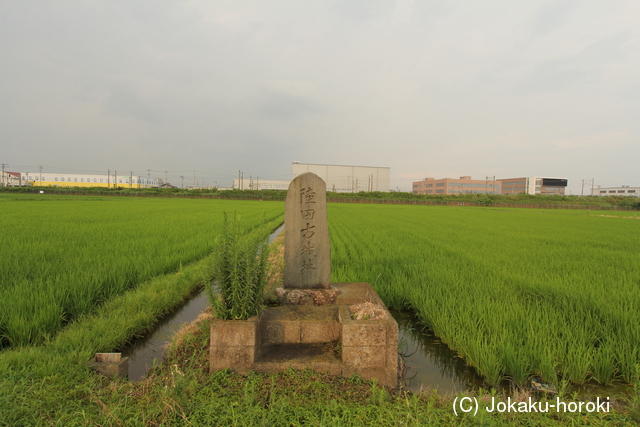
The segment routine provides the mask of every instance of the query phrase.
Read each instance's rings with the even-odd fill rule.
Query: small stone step
[[[304,306],[281,306],[279,307],[270,307],[263,312],[260,325],[260,342],[262,346],[289,344],[305,344],[326,343],[337,340],[340,335],[340,326],[337,306],[320,306],[316,307]]]
[[[340,356],[336,354],[337,348],[335,343],[325,343],[323,344],[284,344],[264,346],[260,349],[260,353],[254,365],[254,370],[258,372],[282,372],[290,368],[302,370],[303,369],[312,369],[318,372],[327,372],[333,375],[340,375],[342,370],[342,361]]]

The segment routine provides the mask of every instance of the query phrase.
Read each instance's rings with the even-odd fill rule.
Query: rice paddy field
[[[215,238],[222,225],[223,212],[236,213],[247,230],[261,224],[282,222],[283,206],[282,202],[197,200],[183,199],[52,196],[45,194],[22,195],[0,194],[0,245],[2,252],[0,267],[0,289],[4,302],[0,310],[0,348],[18,347],[50,340],[66,324],[152,277],[180,271],[181,267],[204,257],[211,252]]]
[[[603,384],[621,381],[637,385],[640,371],[640,220],[634,219],[638,212],[602,212],[492,208],[350,204],[329,204],[333,281],[370,281],[390,308],[412,310],[424,326],[430,329],[493,386],[506,379],[522,385],[534,374],[553,384],[563,380],[578,384],[593,380]],[[0,345],[5,349],[50,341],[67,324],[153,277],[173,272],[209,254],[223,221],[223,212],[236,212],[247,229],[263,224],[276,224],[282,220],[283,202],[63,196],[0,194],[0,245],[4,249],[0,266],[0,290],[6,302],[0,311]]]
[[[637,385],[640,373],[640,221],[628,213],[515,209],[331,204],[328,209],[332,254],[333,281],[369,281],[390,308],[413,310],[424,326],[430,329],[493,385],[506,380],[523,385],[534,374],[551,384],[566,381],[577,384],[593,380],[605,385],[620,381]]]

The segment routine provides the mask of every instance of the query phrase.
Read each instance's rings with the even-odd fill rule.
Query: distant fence
[[[441,201],[406,199],[378,199],[362,198],[332,197],[327,199],[328,203],[388,204],[401,205],[446,206],[489,207],[514,208],[547,209],[593,210],[632,211],[640,210],[639,208],[626,206],[604,205],[554,204],[520,203],[491,202],[451,201]],[[93,196],[145,197],[170,198],[210,199],[233,200],[285,201],[285,196],[272,196],[248,195],[244,196],[234,195],[227,196],[222,193],[205,194],[191,193],[173,193],[165,194],[123,191],[85,191],[81,190],[43,189],[39,188],[18,193],[38,193],[42,190],[46,194]]]

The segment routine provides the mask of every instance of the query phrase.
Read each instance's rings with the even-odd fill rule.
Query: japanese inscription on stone
[[[323,180],[313,173],[304,173],[295,178],[291,183],[287,194],[285,210],[285,258],[284,287],[289,288],[330,288],[330,253],[326,207],[326,185]]]

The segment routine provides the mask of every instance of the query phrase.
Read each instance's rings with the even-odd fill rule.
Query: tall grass
[[[0,307],[0,348],[19,346],[40,342],[54,336],[61,327],[81,315],[92,311],[99,305],[153,277],[179,270],[181,266],[202,258],[212,251],[214,241],[222,225],[223,210],[236,210],[243,218],[242,229],[250,229],[282,218],[283,204],[279,202],[79,197],[0,194],[0,247],[4,248],[0,267],[0,289],[5,301]]]
[[[236,213],[231,216],[224,212],[224,224],[216,242],[214,272],[218,293],[214,289],[213,285],[206,288],[209,300],[218,318],[230,320],[245,320],[257,314],[261,304],[265,287],[268,277],[267,263],[268,259],[268,239],[270,230],[263,227],[248,231],[243,231]]]
[[[595,380],[603,384],[618,380],[635,383],[639,380],[640,353],[640,221],[594,216],[585,213],[559,214],[533,210],[506,210],[502,209],[359,205],[329,205],[333,281],[370,281],[391,308],[412,308],[423,322],[493,385],[506,377],[522,385],[530,375],[538,375],[553,383],[561,377],[575,383]]]

